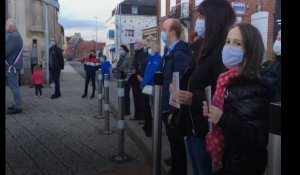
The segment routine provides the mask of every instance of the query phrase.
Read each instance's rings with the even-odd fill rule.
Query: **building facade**
[[[23,72],[21,72],[25,74],[23,81],[28,79],[27,73],[30,75],[30,61],[29,54],[30,56],[29,50],[31,46],[33,37],[37,38],[38,42],[39,49],[44,53],[45,49],[45,25],[44,21],[45,18],[44,9],[48,7],[48,22],[49,40],[51,37],[55,37],[58,45],[62,47],[64,43],[64,31],[63,26],[58,23],[59,4],[57,0],[46,0],[53,5],[47,5],[47,7],[43,5],[44,0],[6,0],[6,18],[12,18],[16,21],[17,27],[23,39],[23,49],[24,63],[25,63]],[[45,65],[45,55],[38,59],[40,64]]]
[[[143,29],[157,26],[156,13],[156,2],[147,0],[126,0],[121,3],[117,5],[116,9],[113,9],[111,18],[107,20],[106,25],[105,24],[107,34],[106,45],[104,49],[104,53],[103,54],[107,55],[108,59],[112,61],[116,59],[118,54],[118,49],[122,43],[123,44],[127,45],[131,53],[133,52],[133,44],[135,41],[135,39],[143,39]]]
[[[236,23],[241,22],[250,23],[257,27],[260,32],[261,32],[263,39],[266,51],[265,59],[269,59],[274,56],[272,48],[274,40],[275,40],[274,36],[277,35],[278,30],[280,30],[280,25],[278,28],[278,21],[276,24],[275,14],[275,5],[277,6],[277,10],[276,14],[281,14],[281,5],[281,0],[228,0],[231,4],[236,13],[237,18]],[[164,21],[169,17],[173,17],[177,18],[182,21],[185,27],[185,35],[187,36],[187,40],[190,41],[191,36],[195,33],[194,28],[197,17],[197,11],[198,5],[204,0],[158,0],[158,7],[157,14],[159,18],[159,23],[160,29]],[[159,39],[161,47],[161,51],[163,51],[164,43]]]

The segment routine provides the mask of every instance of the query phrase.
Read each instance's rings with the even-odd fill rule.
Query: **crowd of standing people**
[[[225,0],[205,0],[199,4],[195,32],[189,44],[181,39],[183,32],[183,26],[181,22],[173,17],[164,21],[161,31],[161,38],[166,46],[161,56],[158,42],[153,41],[149,42],[136,39],[134,45],[134,55],[130,56],[130,51],[126,45],[121,45],[119,49],[119,57],[116,68],[113,72],[116,79],[125,79],[125,116],[133,114],[132,120],[143,124],[143,129],[147,138],[152,136],[153,94],[143,94],[143,88],[154,86],[154,73],[160,70],[163,74],[162,107],[161,114],[168,138],[172,157],[164,161],[171,166],[170,173],[174,175],[187,175],[187,152],[191,160],[194,175],[261,175],[266,171],[267,161],[269,102],[281,102],[281,33],[279,33],[273,48],[276,55],[275,61],[267,62],[262,65],[265,50],[261,34],[253,25],[244,23],[235,24],[236,16],[229,2]],[[18,83],[18,77],[22,64],[19,53],[22,48],[22,39],[16,29],[14,21],[8,20],[6,25],[8,34],[6,38],[6,75],[9,86],[14,95],[14,105],[10,107],[8,113],[13,114],[22,112],[21,98]],[[52,38],[50,52],[50,69],[55,85],[55,92],[51,98],[57,98],[61,96],[59,82],[60,71],[64,68],[62,51]],[[93,88],[90,99],[94,97],[96,72],[101,66],[96,57],[96,52],[92,50],[88,58],[82,59],[86,73],[86,78],[83,99],[87,96],[89,80],[91,80]],[[36,95],[42,96],[41,88],[44,81],[40,69],[37,65],[39,52],[36,48],[37,40],[33,39],[31,56],[32,60],[33,84],[36,88]],[[178,72],[180,83],[179,90],[176,90],[175,98],[180,107],[179,109],[170,104],[170,94],[174,92],[173,77],[173,72]],[[102,74],[110,74],[111,65],[103,55],[102,60]],[[205,89],[210,86],[213,97],[210,104]],[[130,90],[132,90],[134,107],[134,113],[130,109]]]

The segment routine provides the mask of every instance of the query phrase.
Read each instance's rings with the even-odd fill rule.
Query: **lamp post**
[[[95,49],[97,55],[97,21],[98,17],[97,16],[93,18],[97,19],[96,20],[96,40]]]

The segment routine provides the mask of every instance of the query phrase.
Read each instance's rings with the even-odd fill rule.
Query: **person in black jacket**
[[[55,86],[55,91],[53,95],[52,94],[51,99],[55,99],[60,97],[61,95],[59,80],[61,71],[62,70],[64,69],[64,63],[63,52],[61,48],[57,46],[55,39],[56,38],[52,38],[51,41],[51,45],[52,45],[49,50],[49,68],[51,71]]]
[[[177,175],[186,175],[187,171],[186,158],[186,151],[183,136],[178,134],[171,131],[171,120],[173,113],[177,111],[173,106],[169,105],[170,94],[169,90],[169,86],[172,81],[173,72],[179,72],[179,78],[181,78],[187,66],[191,59],[191,51],[189,48],[188,44],[183,41],[179,40],[180,36],[183,31],[183,27],[179,20],[172,18],[165,20],[162,29],[161,36],[162,40],[166,43],[166,46],[162,60],[162,66],[163,78],[162,103],[162,119],[165,125],[167,134],[169,139],[171,151],[171,170],[172,174]]]
[[[182,128],[182,133],[187,136],[187,145],[193,168],[194,174],[197,175],[208,175],[212,174],[212,166],[211,157],[206,150],[206,143],[205,138],[208,132],[208,125],[207,118],[203,117],[202,104],[205,99],[205,88],[210,85],[213,93],[215,89],[217,79],[221,73],[226,70],[222,62],[222,49],[225,43],[226,37],[230,27],[235,23],[235,14],[230,4],[225,0],[205,0],[198,6],[198,18],[196,24],[196,30],[199,36],[203,38],[198,57],[195,64],[186,71],[180,83],[180,91],[177,92],[177,101],[181,104],[180,108],[180,112],[184,125]]]
[[[131,69],[134,73],[130,76],[129,81],[132,87],[133,97],[134,103],[135,113],[133,118],[130,118],[130,120],[143,120],[144,118],[143,112],[141,111],[142,109],[143,104],[142,104],[144,100],[142,98],[142,93],[140,88],[140,84],[146,68],[148,59],[147,55],[144,51],[143,46],[143,41],[137,40],[135,41],[134,47],[135,53],[132,64]]]
[[[208,117],[208,121],[220,127],[225,139],[224,149],[223,166],[216,174],[221,175],[262,175],[265,171],[267,163],[268,124],[269,108],[270,97],[266,88],[260,79],[260,67],[264,54],[264,45],[259,30],[250,24],[240,23],[235,26],[229,31],[225,45],[222,53],[223,63],[229,70],[220,76],[218,80],[217,90],[215,96],[214,101],[224,101],[223,106],[218,106],[213,102],[212,106],[208,107],[207,103],[203,101],[203,115]],[[224,79],[225,76],[234,71],[238,73],[234,76],[228,77]],[[224,98],[220,98],[217,94],[221,94]]]

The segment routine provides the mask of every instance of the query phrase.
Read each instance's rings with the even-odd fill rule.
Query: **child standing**
[[[32,77],[32,82],[34,87],[35,85],[35,94],[36,96],[34,97],[38,97],[38,91],[39,93],[39,97],[42,97],[42,86],[44,82],[44,78],[43,73],[39,65],[37,65],[34,67],[34,71]]]

